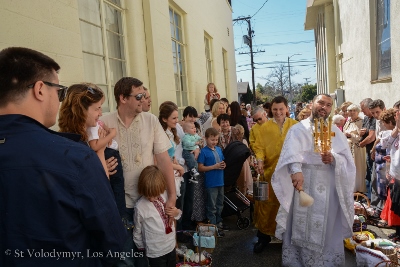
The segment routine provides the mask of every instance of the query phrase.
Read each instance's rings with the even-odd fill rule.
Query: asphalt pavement
[[[230,227],[230,231],[224,231],[226,237],[218,238],[216,246],[212,254],[213,260],[212,267],[218,267],[247,266],[258,267],[281,266],[282,248],[282,244],[280,240],[274,239],[272,241],[261,253],[257,254],[253,253],[253,247],[257,240],[256,234],[258,230],[251,224],[247,229],[241,230],[236,226],[237,216],[235,215],[224,218],[224,223]],[[387,238],[387,235],[395,231],[393,230],[380,228],[368,225],[368,229],[375,233],[379,238]],[[346,249],[345,250],[346,261],[344,266],[348,267],[352,267],[356,266],[356,259],[355,254]],[[249,209],[243,212],[243,216],[249,217]],[[188,247],[192,245],[189,243]]]

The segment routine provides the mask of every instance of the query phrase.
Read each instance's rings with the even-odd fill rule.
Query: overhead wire
[[[264,6],[269,0],[266,0],[263,4],[257,11],[257,12],[252,15],[251,18],[253,18]]]

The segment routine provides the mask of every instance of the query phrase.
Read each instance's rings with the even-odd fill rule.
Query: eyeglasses
[[[239,105],[242,107],[245,107],[245,105],[243,104]]]
[[[68,87],[53,83],[45,81],[41,81],[48,86],[54,87],[58,87],[59,89],[57,90],[58,96],[59,101],[62,102],[65,98],[67,93]],[[33,88],[37,81],[32,84],[28,85],[27,88]]]
[[[143,100],[141,99],[146,97],[146,93],[140,93],[136,95],[129,94],[128,96],[136,97],[134,98],[138,101]]]
[[[262,117],[255,119],[253,117],[253,122],[257,122],[262,120]]]

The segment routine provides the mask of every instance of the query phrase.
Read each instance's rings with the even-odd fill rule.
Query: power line
[[[263,7],[269,0],[266,0],[263,4],[257,11],[257,12],[250,17],[253,18]]]
[[[286,45],[292,45],[306,43],[314,42],[314,40],[306,40],[302,41],[293,42],[277,43],[273,43],[265,44],[253,45],[253,47],[265,46],[269,46]],[[238,49],[246,48],[242,46],[240,47],[235,49],[235,51],[240,50]]]

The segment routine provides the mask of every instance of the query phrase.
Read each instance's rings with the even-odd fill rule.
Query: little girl
[[[212,99],[216,99],[219,100],[220,98],[220,96],[218,92],[217,93],[217,89],[214,84],[215,83],[209,83],[207,86],[207,94],[205,95],[204,104],[205,104],[204,107],[205,111],[208,112],[210,111],[210,102]]]
[[[165,178],[157,166],[152,165],[144,168],[139,177],[138,186],[138,191],[142,196],[137,202],[135,206],[133,239],[139,250],[145,250],[151,267],[176,267],[176,254],[175,249],[176,243],[175,234],[175,226],[169,223],[169,219],[172,217],[178,220],[183,212],[175,207],[165,208],[165,204],[167,200],[166,185]]]

